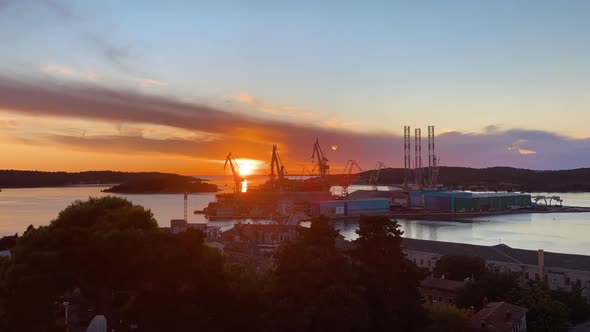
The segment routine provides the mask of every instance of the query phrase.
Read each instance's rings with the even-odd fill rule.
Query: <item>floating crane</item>
[[[232,154],[231,152],[227,155],[224,166],[224,170],[226,169],[228,164],[229,164],[231,169],[234,180],[234,191],[237,193],[241,192],[242,181],[244,181],[244,179],[240,176],[239,171],[239,166]]]
[[[270,175],[271,181],[274,181],[276,176],[280,180],[282,180],[287,173],[286,170],[285,166],[283,165],[278,152],[277,145],[273,145],[272,155],[271,162],[271,171]]]
[[[377,187],[380,176],[381,171],[385,166],[385,164],[381,161],[379,161],[376,165],[376,173],[372,174],[369,178],[369,184],[372,185],[372,189],[373,191],[377,191],[378,189]]]
[[[346,165],[345,166],[344,170],[345,178],[345,182],[343,186],[342,192],[342,196],[344,197],[348,195],[348,188],[351,184],[352,180],[351,177],[353,170],[355,167],[361,172],[363,171],[361,167],[359,165],[355,160],[348,160]]]
[[[319,143],[319,139],[316,139],[316,141],[314,145],[313,151],[311,159],[313,159],[317,158],[317,162],[316,167],[318,167],[319,168],[320,176],[323,177],[327,174],[329,170],[329,166],[327,163],[329,160],[324,156],[323,152]]]

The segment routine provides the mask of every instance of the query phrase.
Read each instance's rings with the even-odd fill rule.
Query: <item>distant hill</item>
[[[590,168],[585,168],[569,170],[542,171],[504,167],[494,167],[481,169],[461,167],[439,167],[439,183],[450,189],[505,191],[546,192],[557,192],[590,191]],[[379,184],[398,184],[403,183],[404,170],[400,168],[389,168],[381,170]],[[377,171],[372,170],[361,173],[356,182],[361,183],[367,183],[370,176]]]
[[[195,192],[214,192],[218,190],[216,185],[207,183],[200,179],[176,174],[152,172],[140,172],[136,173],[130,172],[98,171],[79,172],[75,173],[60,172],[25,171],[11,170],[0,170],[0,188],[46,187],[55,187],[79,185],[100,185],[117,184],[106,191],[108,192],[131,193],[172,193]]]

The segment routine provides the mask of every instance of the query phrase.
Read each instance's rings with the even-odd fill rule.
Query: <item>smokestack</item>
[[[538,273],[540,277],[541,280],[544,280],[544,250],[542,249],[538,249]]]

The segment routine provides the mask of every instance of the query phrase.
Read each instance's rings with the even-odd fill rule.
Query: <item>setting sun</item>
[[[259,160],[251,159],[236,159],[237,164],[238,162],[239,174],[244,177],[251,175],[256,173],[260,167],[264,162]]]

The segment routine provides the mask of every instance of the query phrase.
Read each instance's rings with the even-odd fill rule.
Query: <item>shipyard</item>
[[[511,191],[486,191],[487,188],[472,188],[476,190],[448,190],[443,183],[439,183],[440,161],[435,149],[435,126],[428,126],[427,150],[429,163],[423,166],[421,129],[416,127],[412,138],[409,126],[404,126],[404,148],[402,177],[398,183],[383,182],[384,173],[399,171],[388,167],[381,161],[376,163],[375,169],[365,172],[354,159],[349,159],[342,172],[335,172],[330,166],[318,139],[314,142],[311,156],[314,166],[308,174],[290,175],[282,161],[277,144],[273,145],[270,157],[268,179],[257,186],[249,186],[247,178],[241,174],[239,163],[230,152],[225,159],[224,167],[232,176],[231,192],[218,193],[215,200],[202,210],[195,210],[194,214],[204,214],[209,221],[250,220],[270,220],[278,223],[295,225],[319,216],[324,216],[334,220],[356,220],[362,215],[386,215],[393,218],[408,219],[451,220],[503,214],[590,212],[589,208],[563,205],[563,200],[558,196],[531,195],[525,192]]]

